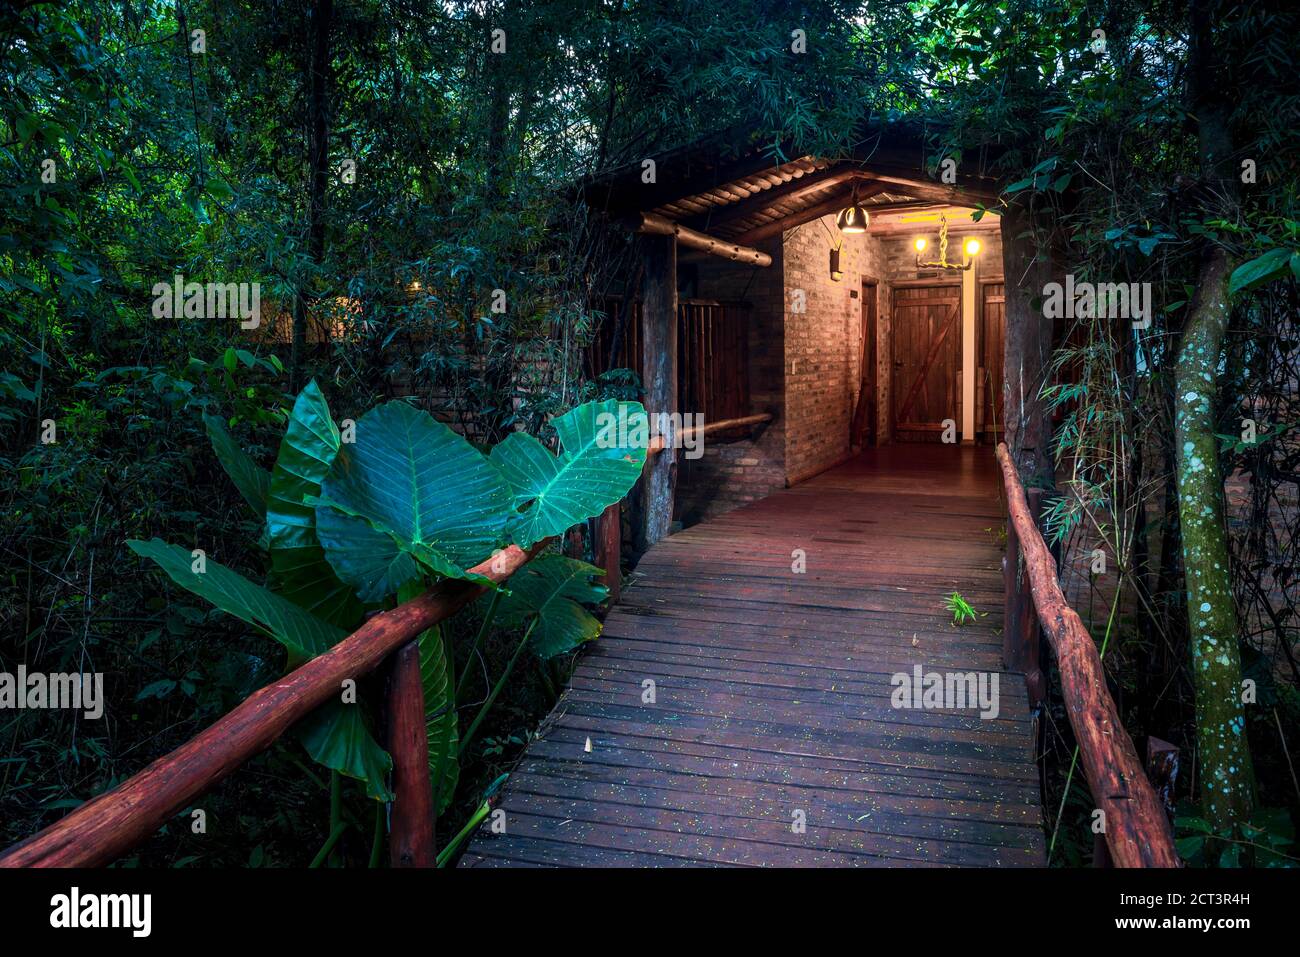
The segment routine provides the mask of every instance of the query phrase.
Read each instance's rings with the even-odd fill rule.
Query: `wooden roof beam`
[[[991,206],[998,202],[997,194],[981,187],[962,185],[947,186],[934,181],[918,178],[912,170],[896,170],[885,167],[871,167],[855,172],[855,177],[864,181],[884,184],[888,187],[898,187],[886,191],[904,193],[914,198],[934,202],[968,206]]]
[[[720,239],[687,227],[666,217],[653,213],[641,213],[634,226],[635,232],[644,234],[674,236],[680,245],[733,261],[769,267],[773,261],[770,255],[744,245]]]
[[[852,190],[844,189],[822,202],[787,216],[751,229],[734,238],[736,243],[747,244],[765,239],[844,208],[853,198]],[[860,200],[887,191],[887,187],[882,184],[859,187],[857,195]]]

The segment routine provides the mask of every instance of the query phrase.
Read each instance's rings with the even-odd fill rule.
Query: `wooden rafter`
[[[889,192],[900,192],[917,199],[935,202],[968,206],[991,205],[997,202],[997,193],[983,187],[963,184],[947,185],[917,176],[915,170],[870,166],[854,174],[863,180],[887,185]]]
[[[724,187],[736,180],[771,170],[782,164],[774,163],[769,155],[753,155],[679,176],[673,176],[667,162],[657,167],[658,182],[650,184],[620,182],[616,180],[592,184],[584,190],[588,203],[614,214],[630,213],[639,210],[651,210],[680,199]]]
[[[852,200],[853,192],[849,189],[842,189],[830,198],[807,208],[749,230],[736,237],[734,241],[740,244],[747,244],[760,241],[842,209]],[[860,200],[887,191],[884,186],[859,186],[858,195]]]
[[[849,180],[856,172],[846,167],[833,167],[804,174],[785,183],[762,190],[743,200],[710,210],[706,213],[686,218],[683,222],[691,227],[702,228],[719,225],[752,216],[762,212],[778,202],[789,202],[801,199],[809,194]]]

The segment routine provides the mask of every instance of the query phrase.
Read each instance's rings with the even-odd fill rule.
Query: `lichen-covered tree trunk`
[[[1229,313],[1227,286],[1231,263],[1225,250],[1215,247],[1206,255],[1175,368],[1176,395],[1175,408],[1177,483],[1185,571],[1189,634],[1194,678],[1201,791],[1205,814],[1217,831],[1249,818],[1253,802],[1254,779],[1245,726],[1237,618],[1231,588],[1225,517],[1223,479],[1220,472],[1213,410],[1218,376]]]

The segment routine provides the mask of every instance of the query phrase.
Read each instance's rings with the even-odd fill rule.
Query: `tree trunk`
[[[1227,286],[1233,264],[1226,249],[1205,238],[1197,283],[1175,365],[1175,452],[1190,645],[1195,693],[1201,792],[1204,814],[1215,830],[1226,830],[1249,819],[1254,802],[1254,777],[1245,726],[1237,616],[1233,597],[1226,530],[1223,477],[1220,471],[1214,412],[1218,379],[1230,313]],[[1217,0],[1196,0],[1191,9],[1190,81],[1191,111],[1197,119],[1201,173],[1208,200],[1201,214],[1206,218],[1230,216],[1237,204],[1232,145],[1213,42],[1213,25],[1222,21]]]
[[[1226,250],[1214,246],[1201,266],[1197,290],[1175,369],[1175,423],[1178,495],[1186,584],[1187,611],[1195,693],[1201,789],[1206,817],[1217,831],[1249,819],[1253,802],[1253,770],[1245,731],[1237,616],[1233,599],[1225,520],[1223,480],[1219,467],[1217,439],[1213,431],[1216,378],[1229,317],[1227,282],[1232,267]]]

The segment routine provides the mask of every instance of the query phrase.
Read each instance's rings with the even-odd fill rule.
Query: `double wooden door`
[[[936,441],[946,419],[961,424],[961,377],[964,322],[961,313],[961,287],[959,283],[896,287],[894,291],[891,330],[893,364],[891,385],[893,433],[898,440]],[[999,281],[980,282],[977,307],[975,363],[975,429],[984,439],[994,439],[1002,423],[1002,396],[1004,329],[1004,285]]]
[[[961,367],[961,285],[956,283],[894,288],[891,328],[893,359],[891,389],[894,436],[902,440],[936,440],[946,419],[959,420],[958,372]]]

